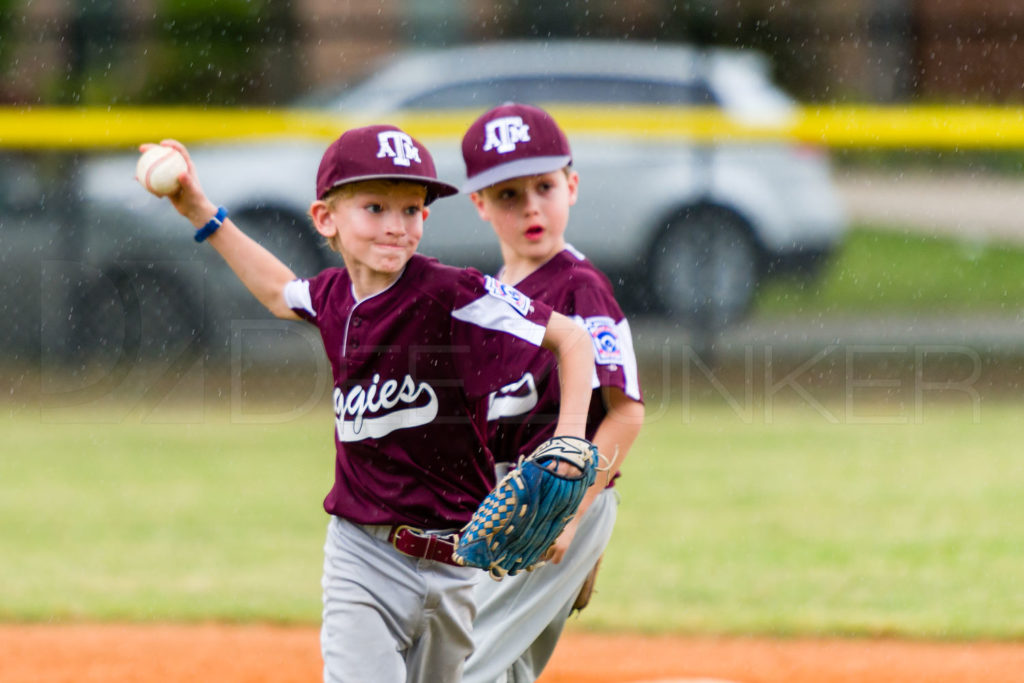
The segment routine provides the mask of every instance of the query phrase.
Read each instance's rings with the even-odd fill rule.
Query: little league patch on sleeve
[[[614,320],[608,317],[596,316],[583,319],[584,326],[590,335],[594,346],[595,354],[595,363],[603,365],[620,365],[624,361],[617,327]]]
[[[522,315],[525,316],[529,314],[531,307],[531,299],[523,294],[513,287],[505,284],[488,275],[485,278],[485,285],[489,294],[506,302]]]

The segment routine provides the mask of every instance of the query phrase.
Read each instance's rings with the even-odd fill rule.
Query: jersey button
[[[354,318],[352,322],[353,326],[357,328],[361,326],[361,322],[362,322],[360,318]]]

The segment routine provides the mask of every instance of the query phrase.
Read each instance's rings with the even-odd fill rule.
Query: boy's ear
[[[482,194],[479,192],[473,192],[468,196],[476,208],[482,220],[490,222],[486,210],[486,204]]]
[[[309,213],[313,220],[315,227],[319,234],[327,238],[334,237],[337,233],[337,227],[334,220],[334,217],[327,203],[321,200],[317,200],[312,203]]]
[[[567,182],[569,190],[569,205],[574,206],[578,198],[579,180],[579,174],[574,170],[570,170],[567,176]]]

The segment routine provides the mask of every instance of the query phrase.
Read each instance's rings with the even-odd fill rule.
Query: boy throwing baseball
[[[471,270],[455,269],[415,254],[432,201],[458,191],[437,179],[428,149],[394,126],[372,126],[348,131],[326,149],[320,164],[310,214],[317,230],[342,257],[345,268],[330,268],[311,278],[298,278],[283,263],[247,236],[205,196],[184,146],[172,140],[161,143],[184,153],[189,170],[178,177],[182,189],[169,197],[175,208],[196,227],[195,240],[208,240],[252,293],[277,317],[307,321],[318,328],[333,371],[335,478],[323,505],[330,516],[325,547],[321,643],[326,681],[420,682],[458,681],[472,645],[473,587],[483,573],[452,561],[453,539],[494,484],[494,461],[485,443],[488,394],[521,375],[538,348],[549,349],[557,357],[563,397],[556,432],[582,438],[590,399],[591,345],[577,324],[497,280]]]
[[[491,109],[473,123],[463,138],[462,148],[468,179],[461,191],[468,192],[481,218],[491,224],[498,238],[504,262],[497,279],[578,322],[588,333],[595,351],[586,435],[610,463],[586,494],[575,517],[549,552],[550,563],[499,582],[483,581],[477,587],[478,612],[472,633],[476,646],[466,665],[465,683],[523,682],[536,680],[549,659],[583,584],[593,572],[610,538],[616,516],[617,500],[611,486],[642,424],[644,412],[630,330],[606,277],[564,240],[570,211],[577,198],[580,177],[571,167],[572,158],[568,140],[554,120],[542,109],[513,103]],[[559,386],[556,358],[542,349],[536,349],[525,372],[492,396],[489,412],[490,442],[499,463],[511,463],[559,430],[556,419],[561,401],[567,398]]]

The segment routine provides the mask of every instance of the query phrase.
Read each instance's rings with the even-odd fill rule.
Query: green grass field
[[[619,522],[592,605],[576,625],[586,628],[662,632],[794,634],[895,634],[928,638],[1024,637],[1024,526],[1020,525],[1024,464],[1017,447],[1022,428],[1021,405],[984,402],[979,420],[967,404],[954,401],[930,410],[923,424],[834,424],[800,403],[773,406],[772,416],[739,417],[726,403],[711,401],[656,412],[626,463]],[[319,504],[331,481],[330,418],[326,410],[279,425],[231,424],[225,415],[210,414],[203,423],[147,424],[134,419],[107,425],[94,414],[47,424],[29,410],[3,418],[0,433],[0,620],[252,620],[318,623],[322,537],[327,520]]]
[[[929,407],[922,423],[889,419],[914,412],[897,402],[856,406],[856,416],[881,416],[870,425],[843,418],[836,425],[805,403],[774,400],[770,417],[754,408],[739,415],[725,401],[706,396],[692,406],[651,407],[650,420],[625,467],[619,523],[603,567],[597,597],[577,626],[598,629],[716,633],[898,635],[934,638],[1024,638],[1024,529],[1020,491],[1024,491],[1024,461],[1018,451],[1024,403],[983,400],[979,419],[963,394],[953,393],[945,404]],[[0,421],[0,620],[254,620],[316,623],[319,619],[319,581],[325,517],[320,504],[333,476],[329,409],[282,424],[232,424],[226,412],[191,405],[176,418],[172,408],[155,421],[151,411],[47,412],[13,406]],[[760,291],[756,314],[971,311],[1015,315],[1024,299],[1024,250],[972,244],[858,227],[813,287],[782,280]],[[845,416],[841,395],[833,393],[834,415]]]
[[[1018,587],[1023,568],[1020,491],[1024,481],[1024,463],[1016,446],[1021,428],[1020,406],[984,404],[978,424],[968,407],[947,405],[921,424],[830,424],[815,411],[797,406],[775,412],[771,421],[744,421],[718,407],[695,410],[689,423],[669,417],[650,425],[629,464],[630,476],[621,483],[625,504],[595,611],[587,617],[602,629],[625,625],[642,630],[727,633],[898,635],[941,638],[1020,637],[1024,632],[1024,596]]]
[[[1019,314],[1024,303],[1024,249],[1015,246],[966,242],[890,228],[860,225],[851,230],[845,242],[817,280],[808,283],[786,277],[769,282],[757,293],[756,310],[760,315],[835,313],[954,313]]]

